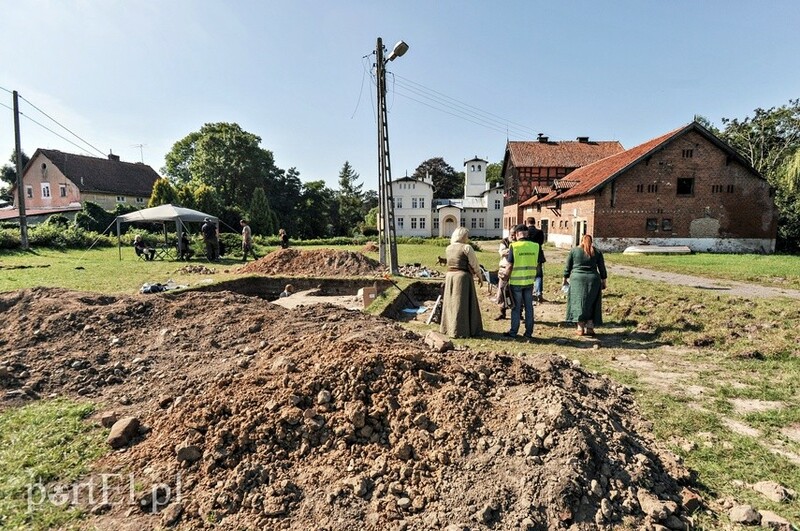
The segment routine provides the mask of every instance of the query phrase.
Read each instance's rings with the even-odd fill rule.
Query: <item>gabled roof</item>
[[[515,167],[553,167],[576,168],[590,164],[596,161],[618,153],[624,150],[623,146],[617,141],[553,141],[543,142],[538,141],[508,141],[506,149],[511,161]]]
[[[74,183],[81,192],[94,192],[144,197],[150,197],[154,183],[161,177],[151,167],[140,163],[131,163],[88,156],[65,153],[57,150],[37,149],[23,171],[24,175],[40,153],[57,167],[60,172]]]
[[[432,183],[422,180],[407,176],[406,176],[390,181],[393,183],[406,182],[410,182],[424,184],[433,187]]]
[[[606,158],[589,165],[577,169],[569,174],[569,180],[577,183],[562,194],[560,198],[569,198],[595,192],[602,186],[638,163],[645,158],[663,149],[671,142],[677,138],[695,130],[740,163],[758,175],[747,160],[727,144],[695,121],[684,126],[621,153]]]
[[[484,162],[488,163],[488,161],[484,159],[480,158],[477,155],[473,158],[465,161],[464,164],[465,165],[470,162],[476,161],[477,162]]]

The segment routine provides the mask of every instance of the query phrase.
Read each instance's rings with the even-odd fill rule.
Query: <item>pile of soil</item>
[[[379,262],[360,253],[330,249],[323,249],[302,251],[290,248],[277,250],[240,268],[237,272],[244,273],[257,273],[269,275],[296,276],[339,277],[382,275],[386,270]]]
[[[362,253],[371,252],[379,252],[379,247],[377,243],[373,242],[368,242],[363,246],[361,251]]]
[[[175,273],[192,274],[198,274],[207,275],[216,274],[216,269],[212,268],[199,264],[189,264],[191,265],[186,265],[175,271]]]
[[[52,289],[33,289],[0,295],[0,317],[6,325],[0,347],[0,384],[7,390],[0,407],[50,393],[87,396],[116,410],[117,415],[134,415],[147,427],[125,450],[107,454],[95,467],[95,472],[131,472],[140,484],[166,483],[174,495],[153,515],[147,494],[134,506],[116,502],[87,522],[101,529],[142,529],[173,525],[180,529],[327,529],[645,529],[658,523],[673,529],[687,529],[682,497],[690,477],[677,458],[653,442],[628,390],[557,356],[520,357],[467,350],[432,353],[420,337],[389,320],[327,305],[283,309],[262,300],[224,292],[114,297]]]

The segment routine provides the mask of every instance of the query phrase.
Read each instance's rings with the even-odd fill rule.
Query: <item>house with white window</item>
[[[433,199],[434,190],[431,177],[426,177],[421,180],[406,177],[392,181],[392,192],[395,203],[395,228],[397,236],[442,237],[449,238],[457,226],[467,227],[471,236],[491,238],[502,237],[503,197],[503,185],[491,187],[486,180],[486,168],[488,161],[476,157],[465,162],[465,176],[464,197],[448,199]]]
[[[22,171],[25,202],[27,215],[44,217],[57,213],[72,215],[82,208],[83,203],[89,201],[96,203],[107,210],[113,210],[117,204],[145,207],[149,200],[154,184],[160,177],[151,167],[141,163],[122,162],[117,155],[109,154],[107,159],[66,153],[57,150],[37,149]],[[14,208],[0,213],[0,219],[14,219],[18,214],[16,185],[11,190],[15,201]]]

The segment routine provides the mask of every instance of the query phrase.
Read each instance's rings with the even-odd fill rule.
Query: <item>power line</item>
[[[83,147],[75,143],[44,125],[23,113],[21,111],[19,114],[39,126],[57,136],[63,140],[76,147],[82,152],[86,153],[87,150]]]
[[[1,90],[5,91],[11,94],[13,94],[13,91],[10,90],[3,87],[0,87],[0,91]]]
[[[45,116],[78,139],[85,144],[93,149],[102,156],[105,156],[105,153],[97,148],[87,141],[82,138],[65,126],[57,121],[24,97],[20,95],[19,97],[30,105],[39,112]]]

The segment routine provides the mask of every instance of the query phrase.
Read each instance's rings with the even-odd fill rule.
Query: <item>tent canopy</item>
[[[118,239],[119,258],[122,259],[121,246],[121,223],[134,223],[139,222],[146,223],[159,222],[164,224],[164,230],[165,246],[169,246],[167,238],[166,222],[172,222],[176,223],[177,240],[181,241],[181,236],[184,231],[185,223],[192,222],[202,222],[207,218],[211,220],[215,225],[218,224],[218,218],[214,216],[198,211],[186,208],[178,207],[171,204],[168,204],[140,210],[119,216],[115,219]]]
[[[169,221],[196,222],[203,222],[205,218],[209,218],[216,223],[217,217],[198,211],[186,208],[178,207],[171,204],[168,204],[140,210],[116,217],[117,221],[121,223],[140,222],[160,222]]]

